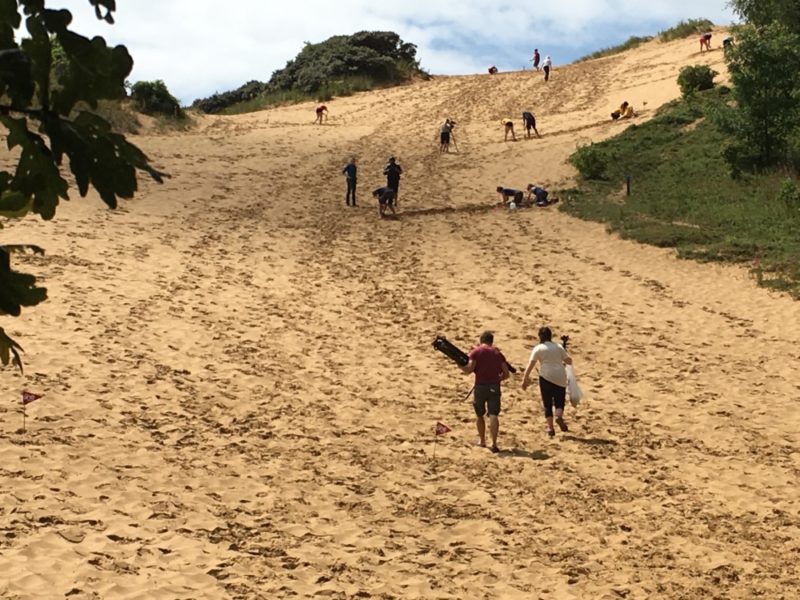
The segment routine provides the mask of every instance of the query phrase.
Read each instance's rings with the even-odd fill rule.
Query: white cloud
[[[135,61],[131,81],[163,79],[171,91],[186,104],[215,92],[233,89],[251,79],[267,81],[274,70],[281,68],[301,50],[304,41],[319,42],[331,36],[365,30],[393,30],[407,42],[416,43],[422,66],[433,73],[446,74],[481,72],[491,63],[503,69],[520,69],[535,45],[561,65],[598,49],[619,43],[631,36],[653,34],[684,19],[703,17],[725,24],[734,19],[724,0],[681,0],[645,2],[630,0],[568,0],[546,3],[517,0],[489,0],[377,2],[373,0],[303,1],[249,0],[118,0],[115,26],[97,21],[88,0],[47,0],[53,8],[68,8],[74,15],[74,29],[85,35],[102,35],[111,44],[126,44]]]

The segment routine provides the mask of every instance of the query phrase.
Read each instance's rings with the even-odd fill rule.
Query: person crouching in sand
[[[386,187],[381,187],[374,190],[372,196],[378,200],[379,206],[379,217],[384,219],[387,208],[391,209],[392,215],[396,216],[395,207],[394,209],[395,192],[393,189]]]
[[[567,377],[565,366],[572,364],[572,359],[564,348],[560,345],[552,342],[552,332],[550,327],[544,326],[538,330],[539,343],[533,349],[523,377],[522,387],[524,391],[530,384],[530,375],[537,362],[541,364],[541,369],[539,373],[539,385],[547,426],[547,432],[550,437],[555,437],[554,420],[562,432],[568,432],[568,427],[563,418],[566,397]]]
[[[513,120],[509,118],[501,119],[501,123],[504,127],[504,141],[507,141],[510,133],[513,142],[517,140],[515,136]]]

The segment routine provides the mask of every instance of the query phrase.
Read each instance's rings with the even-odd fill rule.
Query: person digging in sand
[[[394,207],[395,191],[388,187],[381,187],[374,190],[372,196],[378,200],[379,206],[379,217],[384,219],[387,208],[391,210],[393,216],[396,216],[396,212]]]
[[[535,133],[537,137],[541,137],[536,127],[536,122],[534,114],[528,111],[522,113],[523,122],[526,132],[526,138],[530,139],[531,135],[531,130]]]
[[[557,203],[559,198],[548,199],[549,192],[542,187],[532,184],[527,184],[527,200],[528,204],[542,207]]]
[[[322,104],[316,108],[316,117],[315,124],[323,124],[323,118],[325,122],[327,121],[328,109],[326,105]]]
[[[477,444],[482,447],[486,447],[486,426],[484,417],[488,412],[490,433],[492,442],[491,451],[495,453],[500,451],[497,445],[497,439],[499,431],[499,416],[501,409],[501,382],[509,378],[509,370],[507,362],[501,351],[493,345],[494,337],[492,331],[485,331],[480,337],[480,345],[470,350],[468,365],[459,368],[466,374],[475,373],[475,380],[473,405],[476,416],[476,425],[479,437]]]
[[[505,118],[501,120],[501,124],[504,126],[504,141],[507,141],[510,133],[513,141],[517,141],[515,136],[513,120],[509,118]]]
[[[562,432],[568,432],[568,427],[563,418],[566,397],[567,377],[565,366],[572,364],[572,359],[564,348],[560,345],[552,342],[552,332],[549,327],[544,326],[539,329],[538,335],[540,343],[533,348],[529,361],[523,376],[522,389],[525,390],[530,384],[530,376],[537,362],[541,364],[541,369],[539,373],[539,385],[547,426],[547,432],[550,437],[555,437],[554,420]]]

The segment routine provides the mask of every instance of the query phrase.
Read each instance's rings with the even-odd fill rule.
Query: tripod
[[[454,134],[451,133],[450,135],[451,141],[455,149],[456,153],[460,152],[459,151],[456,140],[455,139]]]

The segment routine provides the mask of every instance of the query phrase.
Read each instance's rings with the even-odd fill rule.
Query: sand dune
[[[536,72],[450,77],[333,100],[328,125],[314,127],[311,103],[234,117],[201,117],[194,131],[136,138],[157,166],[173,174],[163,187],[144,180],[137,198],[110,212],[95,198],[65,204],[52,223],[29,218],[4,229],[6,242],[33,241],[47,248],[47,256],[15,258],[47,283],[50,301],[3,325],[25,345],[26,375],[5,375],[0,474],[0,595],[4,598],[360,598],[713,599],[794,599],[800,584],[798,362],[800,304],[758,287],[741,268],[677,261],[671,251],[635,245],[550,208],[510,213],[493,207],[495,186],[568,185],[574,173],[565,160],[577,144],[614,135],[627,125],[609,121],[608,113],[625,99],[647,120],[661,103],[676,97],[679,67],[703,61],[724,72],[721,50],[699,55],[693,39],[665,44],[653,42],[623,55],[556,69],[547,85]],[[513,364],[523,367],[541,323],[568,334],[586,402],[567,414],[571,432],[548,439],[535,395],[512,380],[504,396],[499,456],[475,447],[472,411],[464,397],[471,383],[429,345],[439,332],[467,347],[488,327]],[[391,154],[404,166],[398,220],[380,221],[368,191],[384,182],[380,169]],[[543,138],[504,143],[499,118],[534,110]],[[359,208],[345,208],[342,167],[349,156],[359,157]],[[440,156],[436,139],[438,121],[455,118],[459,152]],[[28,431],[23,435],[17,401],[21,388],[45,394],[28,408]],[[438,440],[435,463],[433,427],[438,419],[453,429]]]

